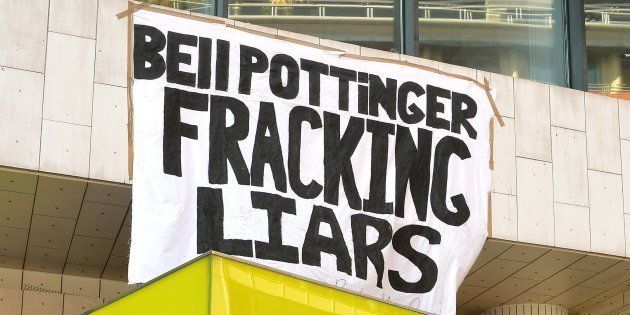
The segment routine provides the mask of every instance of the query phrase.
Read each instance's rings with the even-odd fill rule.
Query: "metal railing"
[[[345,1],[341,4],[333,4],[319,0],[323,3],[298,3],[280,4],[264,2],[229,3],[229,12],[231,17],[237,19],[241,16],[267,16],[271,18],[279,16],[308,17],[332,17],[363,18],[368,19],[373,18],[392,17],[394,7],[391,1]],[[466,4],[442,6],[438,5],[434,2],[424,1],[418,1],[419,19],[424,20],[472,20],[526,24],[549,25],[553,24],[552,12],[554,8],[537,6],[491,5],[472,5]]]
[[[588,90],[594,92],[600,92],[608,94],[611,93],[630,93],[630,84],[613,85],[609,84],[597,83],[590,83],[592,84],[588,84]]]
[[[255,16],[272,18],[286,16],[310,18],[328,18],[332,17],[353,19],[358,18],[368,19],[377,18],[392,18],[394,9],[393,0],[377,0],[373,1],[359,0],[328,0],[306,1],[282,3],[274,3],[270,0],[251,0],[249,1],[231,1],[228,7],[230,17],[236,19],[240,17]],[[421,21],[440,20],[484,21],[514,24],[537,25],[552,25],[554,21],[552,6],[534,6],[510,5],[508,1],[504,4],[489,5],[471,4],[463,0],[459,1],[418,1],[419,18]],[[614,24],[630,24],[630,4],[585,4],[586,23]],[[214,0],[140,0],[142,1],[190,11],[206,13],[212,11]]]
[[[584,8],[585,12],[586,22],[594,23],[609,24],[630,24],[630,3],[626,4],[585,4]]]
[[[169,7],[176,9],[206,14],[212,14],[214,5],[214,0],[139,0],[140,2],[144,2],[162,6]]]

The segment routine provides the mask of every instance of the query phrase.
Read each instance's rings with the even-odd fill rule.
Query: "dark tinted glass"
[[[516,77],[521,77],[566,86],[568,81],[566,33],[563,1],[558,0],[419,0],[419,34],[420,56],[426,58]]]
[[[363,46],[390,51],[394,49],[393,28],[394,0],[378,0],[374,1],[354,0],[314,0],[310,1],[294,0],[245,0],[241,1],[229,0],[228,17],[235,20],[311,35],[319,37],[357,44]]]
[[[617,97],[630,99],[630,0],[605,1],[585,0],[585,19],[587,54],[588,80],[588,87],[590,91],[606,94]]]

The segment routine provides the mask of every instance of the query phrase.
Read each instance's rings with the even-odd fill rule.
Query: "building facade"
[[[197,4],[190,1],[157,1],[156,5],[194,15],[214,14],[227,18],[226,23],[340,49],[353,54],[402,60],[490,82],[505,127],[494,126],[490,239],[458,292],[458,314],[628,314],[630,307],[630,101],[625,100],[629,61],[629,5],[621,2],[585,0],[577,10],[569,0],[491,1],[286,1],[215,1]],[[0,1],[0,118],[0,136],[0,314],[79,314],[132,288],[125,283],[132,210],[128,135],[130,110],[127,105],[127,21],[115,16],[129,7],[124,0],[64,0]]]

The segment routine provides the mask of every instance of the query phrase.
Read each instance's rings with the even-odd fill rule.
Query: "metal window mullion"
[[[401,0],[395,1],[394,10],[394,41],[395,47],[400,53],[409,55],[418,56],[419,54],[418,39],[418,17],[417,0]]]
[[[585,27],[584,0],[566,0],[566,11],[568,46],[569,60],[568,64],[569,68],[569,88],[587,91],[588,88],[587,79],[587,61],[586,42]]]
[[[214,0],[214,14],[215,16],[227,18],[228,16],[228,8],[229,0]]]

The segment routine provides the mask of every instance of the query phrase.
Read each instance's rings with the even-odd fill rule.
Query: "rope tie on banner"
[[[154,0],[146,3],[139,3],[129,2],[129,6],[128,9],[117,14],[116,15],[117,19],[121,19],[126,17],[143,8],[148,7],[154,2]]]

